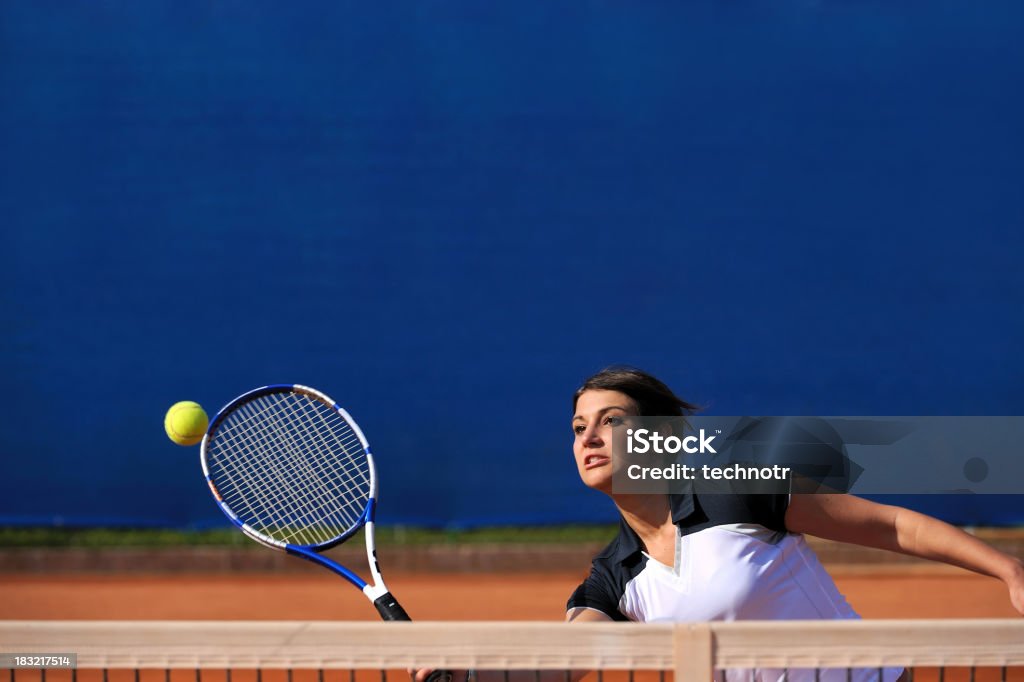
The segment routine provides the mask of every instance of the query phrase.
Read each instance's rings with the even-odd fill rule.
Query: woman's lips
[[[602,466],[606,464],[610,461],[610,458],[604,455],[592,454],[584,457],[584,466],[585,470],[588,470]]]

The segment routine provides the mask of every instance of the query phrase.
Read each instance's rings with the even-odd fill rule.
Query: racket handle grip
[[[373,602],[380,615],[384,621],[411,621],[411,618],[389,591],[384,594]],[[450,671],[442,670],[434,670],[427,678],[426,682],[452,682],[452,675]]]
[[[384,621],[411,621],[410,617],[390,592],[387,592],[373,602],[380,615]]]

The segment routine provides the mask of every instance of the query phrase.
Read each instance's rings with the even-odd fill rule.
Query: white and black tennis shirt
[[[618,621],[661,622],[756,620],[808,620],[859,619],[801,535],[787,532],[784,521],[789,495],[689,495],[671,495],[672,518],[677,528],[674,566],[664,565],[644,552],[638,535],[622,520],[618,536],[593,560],[591,572],[570,598],[566,607],[595,609]],[[779,680],[815,679],[813,671],[758,670],[715,673],[717,680],[767,682]],[[854,670],[850,679],[862,682],[878,679],[878,670]],[[820,671],[819,680],[847,680],[846,670]],[[896,680],[902,669],[885,669],[885,682]]]

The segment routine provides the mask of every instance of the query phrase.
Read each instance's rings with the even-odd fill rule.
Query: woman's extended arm
[[[846,494],[793,494],[785,519],[787,529],[827,539],[893,551],[927,559],[940,561],[1001,579],[1008,586],[1012,606],[1024,616],[1024,561],[1001,552],[956,527],[929,516],[900,507],[880,504]]]

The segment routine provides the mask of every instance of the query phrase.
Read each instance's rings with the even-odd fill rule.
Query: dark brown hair
[[[665,384],[650,374],[629,366],[611,366],[589,377],[575,393],[573,399],[573,412],[581,395],[587,390],[608,390],[621,392],[636,402],[641,416],[687,416],[700,410],[700,406],[681,399]]]

